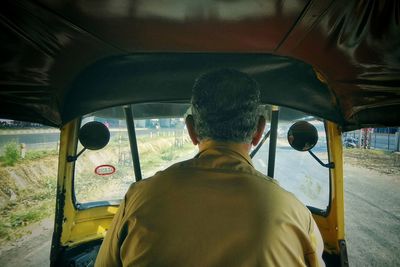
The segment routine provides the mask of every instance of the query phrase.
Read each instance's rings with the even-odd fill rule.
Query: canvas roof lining
[[[329,87],[330,96],[325,95],[326,89],[307,87],[304,92],[312,93],[306,103],[309,107],[296,103],[294,97],[305,97],[289,88],[292,99],[281,99],[270,90],[266,102],[294,107],[307,112],[325,113],[323,117],[338,123],[346,130],[372,126],[400,126],[400,120],[400,11],[400,1],[352,1],[342,0],[332,1],[296,0],[264,2],[248,1],[221,2],[221,4],[251,7],[244,12],[256,12],[245,14],[234,13],[224,15],[216,13],[210,17],[188,12],[183,19],[176,17],[175,9],[159,9],[160,15],[144,13],[146,1],[134,1],[129,3],[135,12],[127,16],[115,5],[104,8],[99,4],[93,5],[89,2],[4,0],[0,12],[0,30],[2,63],[0,67],[0,117],[38,122],[59,127],[81,111],[105,108],[114,103],[106,99],[96,98],[99,102],[88,101],[89,96],[98,93],[94,88],[77,86],[84,97],[72,100],[70,96],[78,96],[75,87],[89,69],[121,59],[131,60],[133,66],[140,55],[156,52],[152,61],[157,62],[155,57],[173,52],[184,54],[175,58],[191,57],[190,51],[202,52],[206,55],[231,52],[239,53],[236,59],[243,58],[243,54],[262,55],[272,61],[273,55],[283,55],[294,62],[306,62],[308,67],[312,66],[323,75]],[[175,96],[160,96],[161,92],[146,92],[140,97],[140,88],[128,99],[133,102],[150,101],[161,101],[165,99],[188,100],[187,89],[177,89]],[[183,67],[175,69],[174,77],[181,77],[186,85],[192,87],[187,78],[193,79],[200,69],[193,68],[188,77],[183,77],[187,70]],[[216,7],[211,1],[198,5],[205,10]],[[265,71],[257,77],[264,84],[270,84],[263,79],[271,76]],[[147,89],[156,87],[149,72]],[[127,102],[127,99],[115,99],[115,103]],[[246,61],[240,68],[252,66]],[[97,83],[101,84],[104,77],[98,77]],[[325,105],[333,99],[334,104]],[[172,89],[173,82],[166,87]],[[190,2],[176,2],[184,5]],[[83,106],[90,103],[89,109]],[[258,9],[256,3],[262,5]]]
[[[98,110],[98,102],[104,107],[133,103],[151,102],[186,101],[190,100],[192,84],[197,76],[207,70],[222,67],[232,67],[251,74],[260,84],[263,103],[280,105],[290,107],[328,119],[341,124],[340,111],[333,105],[335,101],[326,85],[319,81],[311,67],[297,60],[273,55],[251,54],[206,54],[202,53],[186,54],[167,53],[169,54],[149,54],[131,55],[107,59],[102,61],[83,72],[75,82],[66,97],[63,113],[63,121],[67,121],[79,115]],[[95,93],[84,88],[95,88]],[[308,98],[310,102],[297,100]],[[101,82],[97,77],[102,77]]]

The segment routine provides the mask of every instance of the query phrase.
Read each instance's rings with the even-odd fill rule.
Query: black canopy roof
[[[178,0],[165,1],[123,0],[25,1],[3,0],[0,11],[0,117],[38,122],[58,127],[80,115],[99,109],[121,104],[159,101],[186,102],[190,97],[192,83],[197,75],[205,71],[221,67],[233,67],[249,73],[260,82],[264,102],[291,107],[337,122],[346,130],[374,126],[400,126],[400,1],[311,1],[293,0],[285,1],[231,0],[200,1]]]

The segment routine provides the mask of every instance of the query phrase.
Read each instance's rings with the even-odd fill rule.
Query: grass
[[[14,240],[20,237],[26,233],[25,226],[37,222],[54,214],[54,209],[56,186],[56,177],[43,177],[38,180],[30,188],[23,190],[13,187],[12,189],[16,196],[15,200],[11,200],[7,205],[0,210],[0,244],[9,240]],[[86,167],[76,180],[75,188],[77,193],[81,197],[80,201],[98,200],[112,188],[112,190],[122,190],[122,196],[131,182],[134,182],[132,163],[127,164],[122,163],[117,167],[118,171],[115,175],[108,177],[99,177],[93,174],[92,166],[88,166],[90,162],[82,161]],[[189,155],[194,149],[193,145],[189,143],[185,143],[179,147],[174,146],[174,137],[170,136],[153,136],[153,138],[143,137],[138,138],[138,145],[146,144],[140,155],[143,176],[155,170],[159,170]],[[9,153],[0,159],[3,166],[6,164],[9,166],[16,165],[12,168],[18,169],[31,164],[47,157],[52,157],[58,155],[57,151],[45,150],[44,151],[38,150],[27,151],[24,159],[19,158],[20,149],[18,143],[12,143],[9,147]],[[124,148],[128,147],[125,139],[124,142],[113,142],[108,148],[110,150],[105,152],[107,156],[116,155],[119,147]],[[4,182],[2,186],[6,188],[10,186]]]
[[[168,164],[172,161],[177,160],[183,157],[194,150],[194,146],[190,143],[186,143],[181,147],[175,147],[172,145],[161,149],[156,153],[148,152],[141,155],[141,162],[142,170],[146,171],[150,171],[156,169],[162,165]]]
[[[11,214],[10,218],[11,224],[12,227],[16,227],[24,225],[26,225],[29,223],[37,221],[41,219],[42,212],[40,210],[36,209],[32,210],[24,211],[21,211]]]
[[[21,150],[20,146],[17,142],[13,141],[4,145],[4,155],[0,157],[0,162],[2,166],[15,166],[15,164],[22,161],[31,160],[37,160],[50,156],[58,155],[58,151],[54,150],[31,150],[27,151],[25,157],[21,159]]]
[[[164,161],[170,161],[174,158],[173,151],[171,150],[165,150],[167,151],[163,151],[161,154],[161,159]]]
[[[0,159],[3,163],[3,165],[8,166],[14,166],[16,162],[17,163],[20,158],[19,146],[15,141],[7,143],[4,147],[4,156],[0,158]]]
[[[54,212],[54,205],[56,186],[56,178],[44,177],[38,190],[25,189],[17,192],[18,196],[16,201],[11,201],[0,211],[0,245],[3,241],[16,239],[27,233],[22,229],[26,226],[32,223],[37,222],[52,215]]]
[[[31,150],[33,151],[29,151],[26,153],[25,160],[36,160],[44,158],[51,155],[52,156],[58,155],[58,151],[54,150]]]
[[[7,239],[8,241],[9,237],[10,227],[6,227],[8,226],[3,222],[0,222],[0,239]]]
[[[32,201],[25,199],[23,203],[13,203],[8,205],[5,209],[6,212],[3,211],[1,215],[0,228],[0,244],[7,240],[12,240],[16,239],[20,237],[26,233],[23,228],[28,225],[32,223],[37,222],[52,215],[54,212],[54,195],[52,198],[48,198],[40,201]]]

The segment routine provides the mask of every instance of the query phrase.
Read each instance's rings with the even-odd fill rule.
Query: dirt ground
[[[25,232],[30,233],[20,238],[20,239],[3,244],[0,248],[0,266],[7,267],[17,267],[21,266],[40,267],[50,266],[50,251],[54,220],[53,218],[48,218],[28,226],[25,228]]]
[[[379,150],[357,149],[344,149],[344,162],[349,165],[353,165],[362,167],[382,173],[396,176],[400,178],[400,152],[390,152]]]

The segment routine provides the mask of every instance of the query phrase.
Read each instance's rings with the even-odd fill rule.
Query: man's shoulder
[[[254,172],[252,172],[253,179],[257,181],[256,183],[263,189],[267,192],[265,193],[274,194],[280,199],[280,203],[285,204],[286,202],[286,206],[291,206],[292,208],[306,211],[308,214],[308,210],[304,204],[299,200],[295,194],[287,190],[281,186],[277,180],[266,175],[254,169]]]

